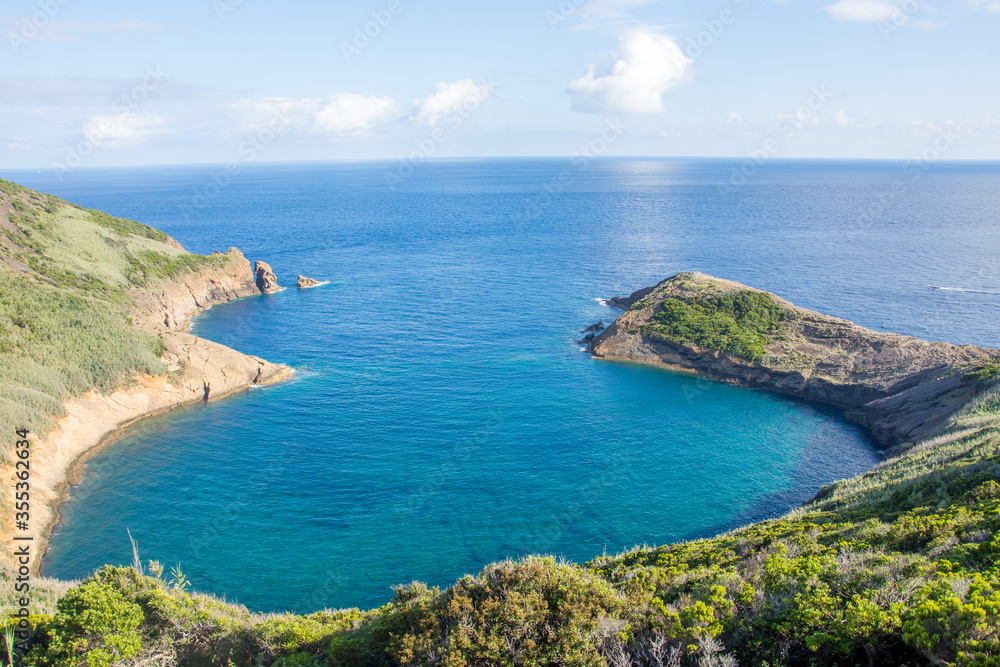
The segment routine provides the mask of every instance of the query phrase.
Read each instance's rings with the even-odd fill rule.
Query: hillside
[[[813,501],[781,518],[752,525],[713,538],[598,557],[583,566],[542,557],[496,563],[442,591],[417,583],[397,588],[394,598],[375,610],[320,610],[309,616],[255,614],[236,604],[192,592],[185,577],[138,553],[132,567],[107,567],[81,584],[37,581],[25,664],[33,667],[134,665],[318,666],[489,665],[683,666],[870,665],[1000,665],[1000,384],[997,352],[869,331],[846,321],[800,309],[776,296],[700,274],[682,274],[613,303],[626,310],[616,322],[590,342],[595,356],[663,365],[738,384],[787,393],[840,406],[893,448],[885,461],[870,473],[823,488]],[[72,284],[58,289],[128,309],[139,348],[163,339],[165,348],[176,351],[177,318],[203,302],[202,267],[151,285],[121,284],[122,303]],[[240,293],[242,272],[226,279],[216,273],[209,291],[224,299]],[[15,606],[11,579],[0,577],[0,598],[9,609]],[[182,355],[157,357],[153,346],[151,363],[186,365]],[[197,261],[241,263],[233,254]],[[39,285],[53,279],[36,271]]]
[[[189,318],[206,306],[260,293],[249,263],[237,249],[205,256],[189,253],[163,232],[134,221],[115,218],[0,180],[0,421],[7,436],[3,441],[0,474],[5,490],[0,503],[0,562],[7,562],[11,549],[14,428],[31,431],[31,523],[40,546],[56,518],[54,509],[75,464],[121,426],[142,417],[185,404],[220,397],[255,384],[265,384],[286,378],[291,370],[185,333]]]

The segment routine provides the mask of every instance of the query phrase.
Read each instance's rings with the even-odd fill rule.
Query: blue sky
[[[180,163],[486,156],[570,156],[586,150],[600,155],[823,157],[908,159],[933,152],[945,159],[1000,159],[1000,0],[718,0],[508,0],[500,4],[442,0],[366,0],[351,3],[296,0],[174,0],[168,4],[85,0],[6,0],[0,12],[0,168],[64,168]]]

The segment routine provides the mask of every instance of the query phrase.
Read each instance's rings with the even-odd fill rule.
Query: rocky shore
[[[231,248],[226,254],[215,253],[219,260],[216,265],[148,288],[129,290],[135,305],[132,315],[134,325],[160,338],[167,349],[161,358],[169,373],[163,376],[138,378],[132,386],[121,388],[111,394],[89,393],[65,402],[66,413],[47,436],[34,443],[32,464],[34,525],[42,527],[35,553],[44,553],[47,541],[58,519],[58,508],[68,486],[76,481],[83,463],[119,435],[123,428],[141,419],[187,405],[216,400],[256,385],[271,385],[288,379],[294,374],[291,369],[195,336],[188,332],[190,319],[211,306],[262,293],[253,270],[239,250]]]
[[[784,313],[780,329],[767,342],[765,355],[753,361],[731,353],[704,347],[664,334],[657,317],[666,302],[705,303],[707,299],[746,292],[765,294],[740,284],[697,273],[683,273],[624,297],[609,298],[606,303],[625,312],[604,331],[582,341],[596,358],[653,364],[696,373],[707,378],[799,397],[841,408],[850,419],[870,429],[876,441],[897,451],[934,433],[980,389],[969,373],[1000,359],[998,350],[919,340],[912,337],[871,331],[845,320],[802,309],[774,295],[769,295]]]

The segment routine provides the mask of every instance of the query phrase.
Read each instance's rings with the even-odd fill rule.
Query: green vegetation
[[[65,595],[56,612],[38,615],[35,645],[25,664],[35,667],[80,664],[82,645],[94,652],[93,665],[108,656],[141,664],[266,666],[547,665],[631,667],[920,665],[1000,666],[1000,396],[1000,383],[983,391],[936,437],[866,474],[825,488],[813,503],[790,514],[709,539],[657,548],[643,548],[578,566],[543,557],[496,563],[442,591],[417,583],[397,588],[395,598],[376,610],[321,611],[308,616],[255,614],[160,579],[161,565],[150,563],[154,577],[141,576],[136,568],[107,568]]]
[[[750,291],[743,291],[687,300],[673,299],[664,301],[653,317],[654,323],[644,327],[643,334],[655,338],[695,345],[702,348],[724,351],[755,363],[766,355],[765,346],[774,340],[790,313],[769,294]]]
[[[163,232],[134,221],[113,217],[101,212],[83,209],[54,197],[37,193],[5,181],[0,181],[0,213],[5,203],[10,207],[7,216],[13,227],[4,231],[9,242],[2,244],[12,258],[28,266],[34,273],[54,285],[127,306],[130,302],[126,291],[132,287],[142,287],[211,265],[225,263],[225,258],[191,254],[167,244],[169,237]]]
[[[162,341],[133,328],[128,318],[133,302],[128,290],[151,285],[227,261],[226,257],[192,255],[166,243],[169,239],[164,233],[140,223],[77,207],[61,200],[0,179],[0,216],[6,214],[8,224],[0,226],[0,254],[12,259],[0,263],[0,423],[23,425],[40,434],[50,430],[54,417],[62,416],[64,399],[94,389],[109,391],[128,383],[139,374],[161,374],[164,370],[158,358],[165,350]]]
[[[90,215],[91,222],[111,229],[121,237],[138,236],[147,238],[164,244],[170,238],[163,232],[159,230],[129,219],[116,218],[100,211],[78,208]]]
[[[988,382],[1000,378],[1000,363],[988,363],[970,372],[964,376],[964,380],[982,383]]]
[[[109,391],[126,384],[137,374],[158,374],[165,371],[158,358],[163,349],[157,339],[130,326],[121,308],[115,304],[79,295],[25,278],[15,278],[8,270],[0,269],[0,388],[0,423],[25,426],[36,432],[46,432],[52,416],[62,416],[62,400],[92,389]]]
[[[128,281],[137,286],[143,286],[153,282],[175,278],[185,273],[192,272],[213,264],[222,264],[226,259],[210,256],[205,256],[188,253],[171,256],[165,253],[151,250],[144,250],[135,255],[129,255],[128,260],[131,271],[128,272]]]

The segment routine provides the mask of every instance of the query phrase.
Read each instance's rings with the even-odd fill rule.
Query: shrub
[[[106,567],[99,574],[67,592],[58,604],[58,613],[44,629],[48,645],[43,649],[38,647],[29,655],[28,664],[40,667],[74,667],[81,664],[90,667],[105,667],[137,656],[143,648],[143,638],[139,628],[144,620],[142,609],[134,602],[129,600],[114,580],[116,568]]]
[[[760,292],[743,291],[735,293],[691,300],[671,299],[663,302],[660,309],[653,317],[654,324],[646,325],[644,333],[673,341],[696,345],[703,348],[724,351],[753,362],[757,361],[766,354],[765,347],[780,330],[782,324],[788,317],[788,312],[768,294]]]

